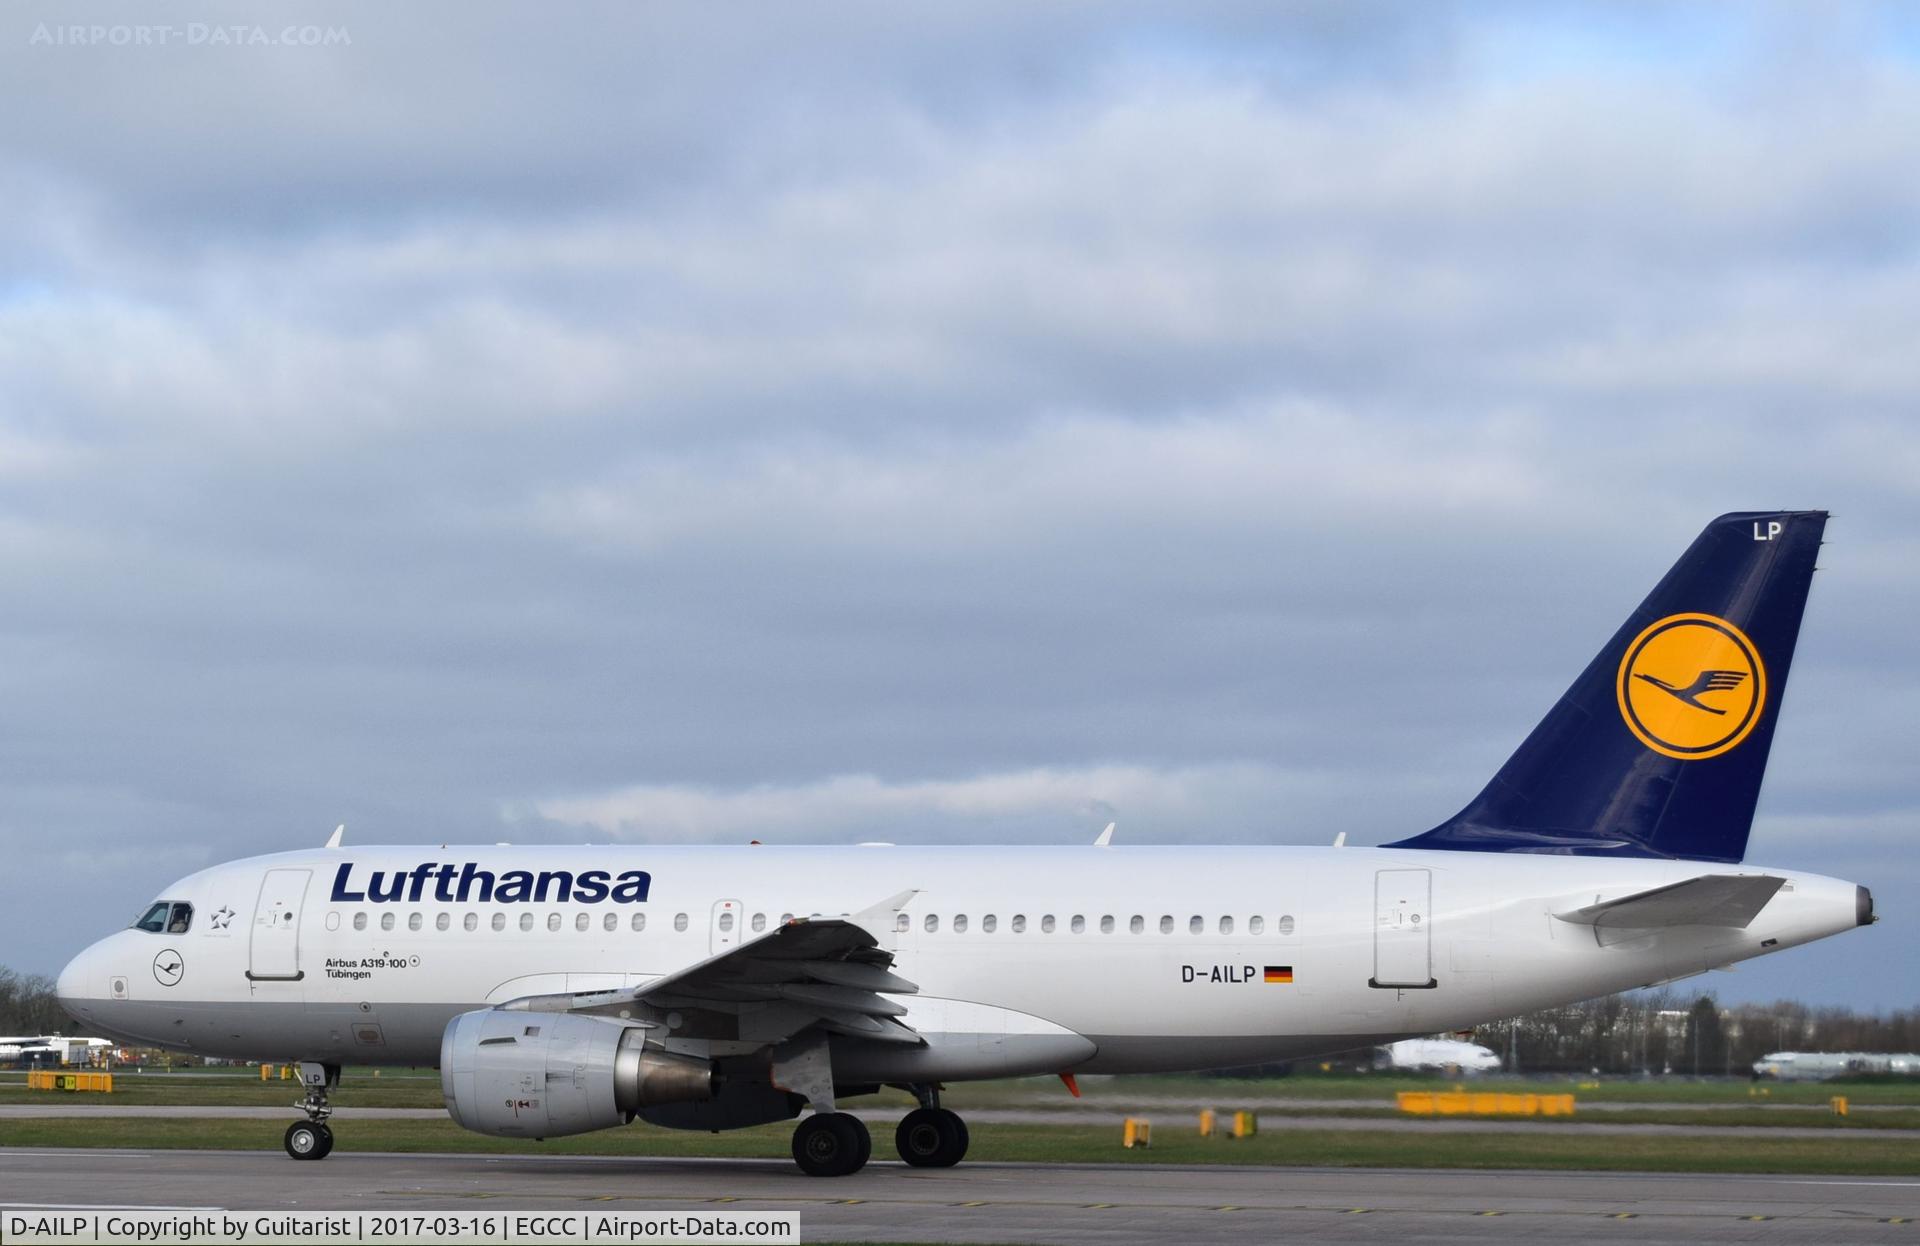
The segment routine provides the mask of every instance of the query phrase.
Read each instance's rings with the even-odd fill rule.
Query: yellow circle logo
[[[1726,752],[1743,741],[1758,720],[1766,700],[1766,672],[1755,647],[1746,635],[1726,620],[1708,614],[1669,615],[1642,631],[1628,647],[1619,668],[1616,693],[1623,718],[1636,737],[1651,750],[1680,759],[1710,758]]]

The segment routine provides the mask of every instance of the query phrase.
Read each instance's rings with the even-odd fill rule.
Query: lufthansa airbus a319
[[[1853,882],[1742,863],[1826,517],[1825,512],[1758,512],[1714,519],[1470,805],[1432,830],[1381,847],[415,846],[326,848],[241,859],[166,886],[135,923],[80,952],[57,980],[64,1007],[96,1033],[205,1055],[300,1063],[306,1094],[284,1144],[295,1159],[320,1160],[331,1150],[330,1101],[343,1064],[438,1065],[449,1112],[465,1128],[533,1140],[645,1121],[681,1129],[720,1130],[798,1118],[792,1155],[809,1175],[847,1175],[868,1161],[870,1133],[843,1105],[889,1084],[916,1096],[893,1141],[908,1165],[952,1166],[969,1147],[965,1122],[939,1103],[943,1084],[1023,1075],[1191,1070],[1284,1060],[1436,1033],[1761,957],[1872,922],[1871,895]]]

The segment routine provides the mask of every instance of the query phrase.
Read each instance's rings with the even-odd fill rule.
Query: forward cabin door
[[[1368,985],[1379,988],[1428,989],[1436,985],[1431,966],[1431,871],[1424,869],[1377,870],[1375,895],[1374,974]]]
[[[718,954],[736,945],[741,941],[744,916],[740,902],[736,900],[719,900],[712,907],[710,950],[711,954]]]
[[[271,869],[265,875],[258,896],[251,934],[249,979],[256,981],[299,981],[304,976],[299,964],[299,940],[301,910],[311,871],[306,869]]]

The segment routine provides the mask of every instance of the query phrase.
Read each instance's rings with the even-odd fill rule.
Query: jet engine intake
[[[628,1123],[644,1107],[711,1100],[718,1084],[713,1062],[647,1047],[644,1028],[590,1015],[486,1009],[458,1015],[446,1026],[441,1047],[442,1088],[450,1115],[466,1129],[498,1136],[543,1138],[587,1132]]]

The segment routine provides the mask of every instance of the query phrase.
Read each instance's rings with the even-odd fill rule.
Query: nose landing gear
[[[333,1149],[334,1137],[327,1120],[332,1110],[328,1101],[329,1090],[338,1085],[341,1065],[304,1062],[300,1066],[305,1095],[295,1106],[306,1114],[307,1120],[296,1122],[288,1127],[283,1139],[283,1145],[290,1157],[296,1160],[323,1160]]]

